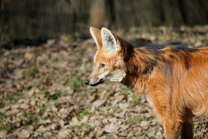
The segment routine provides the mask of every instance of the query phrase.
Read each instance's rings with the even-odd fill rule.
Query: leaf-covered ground
[[[0,48],[0,138],[70,138],[74,139],[87,138],[111,139],[140,138],[164,138],[163,128],[158,122],[144,96],[136,96],[126,87],[118,83],[105,82],[105,83],[96,87],[85,86],[83,82],[91,72],[93,65],[93,59],[96,49],[93,39],[72,41],[71,36],[62,36],[57,40],[50,40],[45,44],[41,46],[24,49],[19,49],[8,51]],[[125,33],[121,31],[116,33],[127,40],[131,40],[143,42],[160,44],[167,43],[171,41],[179,41],[190,47],[204,47],[208,46],[208,26],[197,26],[193,28],[183,27],[176,29],[164,27],[152,28],[133,28],[129,31]],[[195,117],[194,134],[195,138],[208,138],[208,116]]]

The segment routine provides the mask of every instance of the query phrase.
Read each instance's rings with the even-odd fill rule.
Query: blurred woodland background
[[[99,28],[104,26],[111,29],[111,30],[120,29],[127,31],[134,26],[159,26],[163,25],[177,27],[183,25],[187,26],[204,25],[208,23],[208,1],[204,0],[161,0],[157,1],[153,0],[0,0],[0,45],[1,45],[15,39],[23,39],[27,38],[31,39],[39,37],[50,37],[48,38],[56,37],[62,34],[70,34],[76,37],[89,37],[89,27],[92,26]]]

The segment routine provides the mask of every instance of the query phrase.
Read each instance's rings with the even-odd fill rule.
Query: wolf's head
[[[126,74],[126,67],[125,58],[128,57],[127,54],[129,48],[127,47],[128,43],[123,40],[116,35],[111,31],[106,28],[102,28],[100,32],[100,30],[93,27],[90,27],[90,32],[97,46],[97,51],[94,57],[94,61],[95,65],[94,66],[93,71],[88,78],[89,79],[86,79],[84,83],[87,85],[95,86],[102,83],[106,80],[114,81],[116,82],[120,82],[125,78]]]

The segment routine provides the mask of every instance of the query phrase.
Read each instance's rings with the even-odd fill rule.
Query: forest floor
[[[25,49],[18,49],[10,50],[0,49],[0,138],[68,138],[77,139],[84,138],[88,139],[92,138],[107,139],[144,138],[155,138],[162,139],[165,135],[162,127],[158,122],[152,110],[146,100],[145,96],[137,96],[130,90],[126,87],[118,83],[114,83],[106,82],[96,87],[86,86],[82,83],[92,71],[93,63],[93,57],[96,51],[96,47],[92,38],[85,40],[79,40],[74,41],[70,36],[62,36],[56,40],[50,40],[45,44],[38,47],[29,47]],[[197,26],[193,28],[183,27],[176,29],[165,27],[149,28],[133,28],[126,33],[116,32],[119,35],[127,40],[145,42],[149,43],[162,44],[175,41],[181,42],[191,48],[205,47],[208,46],[208,26]],[[208,138],[208,116],[202,116],[194,118],[194,134],[195,138]]]

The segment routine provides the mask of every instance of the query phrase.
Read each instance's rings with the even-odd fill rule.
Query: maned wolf
[[[136,94],[146,94],[153,110],[163,125],[166,136],[169,139],[182,138],[186,139],[193,138],[193,119],[194,115],[200,115],[208,113],[208,48],[190,49],[179,43],[171,43],[164,45],[146,45],[140,44],[136,47],[132,44],[122,39],[111,31],[103,27],[101,31],[95,28],[91,27],[90,32],[98,47],[98,49],[94,57],[95,66],[93,71],[90,76],[83,82],[88,85],[95,86],[100,84],[107,80],[119,82],[127,86]]]

